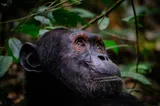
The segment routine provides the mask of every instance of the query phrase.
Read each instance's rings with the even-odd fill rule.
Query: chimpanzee
[[[140,102],[133,96],[123,90],[123,84],[122,80],[120,76],[120,70],[109,58],[105,50],[103,40],[98,34],[90,33],[85,31],[79,30],[63,28],[58,28],[50,31],[46,33],[34,43],[25,43],[22,47],[20,51],[20,65],[24,68],[25,72],[24,93],[27,106],[142,106],[144,105]]]

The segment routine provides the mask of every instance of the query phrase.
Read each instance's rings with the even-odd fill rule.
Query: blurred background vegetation
[[[19,51],[22,45],[26,42],[33,42],[36,40],[46,32],[52,29],[59,27],[67,27],[72,29],[76,28],[79,29],[83,29],[87,31],[100,34],[104,39],[106,49],[110,58],[120,67],[121,71],[122,78],[124,79],[124,85],[127,91],[136,96],[140,100],[148,104],[148,106],[160,106],[160,37],[160,0],[134,0],[134,4],[136,12],[137,20],[136,22],[133,12],[134,9],[131,0],[1,0],[0,3],[0,106],[24,106],[23,99],[24,101],[23,90],[23,79],[24,81],[23,71],[19,64],[18,55],[19,57]],[[136,31],[138,31],[138,35],[136,37]],[[136,24],[138,28],[135,27]]]

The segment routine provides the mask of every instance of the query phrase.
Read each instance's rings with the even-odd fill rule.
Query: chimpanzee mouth
[[[92,79],[95,81],[102,82],[108,81],[106,82],[115,81],[122,81],[122,79],[118,76],[109,76],[105,77],[101,77]]]

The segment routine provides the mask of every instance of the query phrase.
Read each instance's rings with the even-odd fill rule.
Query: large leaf
[[[129,77],[134,79],[146,85],[151,85],[151,83],[144,75],[133,72],[125,71],[121,71],[121,76],[124,77]]]
[[[79,23],[81,23],[81,25],[87,24],[86,23],[83,18],[82,18],[77,14],[73,12],[63,9],[60,9],[55,11],[54,10],[53,14],[55,21],[56,19],[57,24],[68,26],[73,27],[77,27],[75,26]]]
[[[20,26],[16,28],[15,32],[23,33],[31,36],[35,38],[36,38],[40,35],[38,35],[40,28],[40,23],[35,20],[29,20],[29,21],[21,25],[18,25]]]
[[[38,13],[45,13],[47,8],[46,6],[40,6],[37,10]]]
[[[42,23],[43,24],[48,25],[52,25],[49,19],[48,19],[43,16],[35,16],[34,19]]]
[[[109,18],[105,17],[104,17],[100,19],[99,18],[98,23],[99,29],[102,30],[106,29],[108,26],[110,21]]]
[[[0,56],[0,77],[1,77],[5,74],[12,63],[12,59],[14,59],[10,56]]]
[[[17,60],[19,57],[19,53],[22,46],[22,45],[21,41],[15,38],[10,38],[8,42],[9,47],[11,50],[13,55]]]
[[[137,70],[136,69],[137,65],[136,64],[138,63],[131,63],[124,65],[124,67],[120,70],[124,71],[126,71],[135,72],[141,74],[146,75],[152,72],[152,69],[151,69],[153,65],[153,63],[151,62],[140,62],[138,65],[138,72],[136,72]]]
[[[45,34],[45,33],[49,31],[50,30],[45,29],[41,29],[39,32],[40,37],[41,36]]]
[[[104,43],[106,48],[110,48],[111,47],[113,51],[117,54],[118,54],[118,49],[117,45],[114,41],[110,40],[104,40]],[[112,48],[113,47],[115,48]]]
[[[139,64],[138,67],[138,73],[143,74],[147,74],[151,73],[152,69],[151,71],[151,66],[147,64]],[[134,72],[136,72],[136,67],[138,66],[134,65],[130,67],[129,70],[129,71]]]
[[[80,8],[72,8],[72,10],[71,11],[76,13],[80,16],[84,18],[92,18],[96,15],[95,14],[90,12],[90,11]]]

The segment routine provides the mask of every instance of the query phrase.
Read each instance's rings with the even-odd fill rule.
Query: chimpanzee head
[[[39,39],[34,43],[25,43],[21,49],[20,54],[20,62],[25,71],[29,73],[50,73],[54,77],[59,80],[71,89],[75,91],[79,92],[84,96],[96,98],[108,97],[117,94],[121,92],[123,84],[120,75],[120,71],[118,67],[110,60],[106,52],[103,40],[99,35],[87,32],[80,30],[71,30],[63,28],[59,28],[53,30],[46,33]]]

